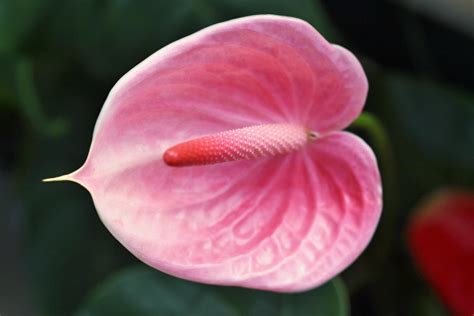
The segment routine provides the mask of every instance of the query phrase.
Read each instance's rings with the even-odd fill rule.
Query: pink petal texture
[[[153,267],[176,276],[206,283],[241,286],[276,291],[299,291],[315,287],[333,277],[349,265],[366,247],[374,232],[381,212],[381,183],[375,156],[364,142],[350,133],[337,131],[348,126],[360,113],[365,101],[368,85],[365,75],[357,59],[347,50],[329,43],[307,23],[298,19],[275,16],[252,16],[214,25],[161,49],[130,71],[115,85],[107,99],[97,122],[89,155],[83,167],[69,176],[90,190],[101,220],[113,235],[136,256]],[[168,148],[205,136],[264,124],[286,125],[294,129],[314,131],[315,139],[305,144],[298,136],[281,146],[299,145],[279,155],[245,156],[245,160],[197,166],[175,167],[166,165],[162,157]],[[244,141],[251,141],[254,134],[250,134]]]

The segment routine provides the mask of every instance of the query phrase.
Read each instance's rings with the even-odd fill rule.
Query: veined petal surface
[[[215,25],[163,48],[130,71],[112,89],[97,122],[89,155],[83,167],[70,176],[86,187],[91,193],[101,219],[114,236],[136,256],[153,267],[179,277],[207,283],[235,285],[278,291],[299,291],[319,285],[337,274],[354,260],[368,243],[375,229],[381,210],[380,178],[375,158],[370,148],[355,135],[336,131],[347,126],[361,112],[367,92],[367,81],[359,62],[347,50],[329,43],[306,22],[292,18],[272,16],[253,16]],[[287,155],[209,165],[178,168],[167,166],[161,157],[167,148],[193,138],[248,126],[289,122],[317,132],[318,138],[300,150]]]

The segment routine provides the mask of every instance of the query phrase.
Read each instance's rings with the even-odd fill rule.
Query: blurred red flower
[[[432,286],[451,311],[459,315],[472,315],[474,311],[474,194],[457,191],[446,191],[436,194],[418,208],[409,225],[408,235],[409,241],[409,248],[419,270],[425,278]]]

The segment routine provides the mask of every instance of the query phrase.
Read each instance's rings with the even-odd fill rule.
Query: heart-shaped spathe
[[[90,190],[100,218],[113,235],[138,258],[157,269],[182,278],[212,284],[231,285],[285,292],[299,291],[315,287],[333,277],[355,260],[371,239],[379,219],[382,205],[380,176],[374,154],[362,140],[351,133],[338,131],[349,125],[361,113],[367,94],[367,80],[358,60],[346,49],[329,43],[308,23],[294,18],[264,15],[243,18],[217,24],[171,44],[152,55],[121,78],[111,91],[97,121],[88,158],[80,170],[52,180],[73,180]],[[300,149],[283,155],[200,166],[172,167],[164,164],[163,155],[168,148],[192,139],[236,129],[265,124],[290,124],[305,127],[318,137]]]

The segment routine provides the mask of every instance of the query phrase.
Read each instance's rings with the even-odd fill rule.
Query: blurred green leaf
[[[14,53],[28,36],[45,13],[49,6],[52,0],[35,1],[33,0],[2,0],[0,4],[0,55],[5,54],[10,55]]]
[[[324,35],[333,40],[335,32],[318,1],[298,0],[290,2],[283,0],[265,0],[261,1],[237,0],[176,0],[136,1],[130,0],[108,1],[84,0],[82,1],[66,1],[58,5],[49,27],[51,40],[56,45],[58,50],[70,50],[86,68],[92,75],[101,80],[115,80],[135,65],[159,49],[172,42],[197,31],[207,26],[234,18],[256,14],[280,14],[302,18],[314,25]]]
[[[337,278],[316,289],[299,294],[292,294],[284,297],[284,306],[286,313],[282,313],[282,315],[302,316],[307,315],[321,316],[330,315],[338,316],[349,315],[349,301],[345,286],[341,279]]]
[[[208,288],[201,289],[199,285],[170,277],[159,272],[143,266],[138,266],[126,269],[113,276],[93,291],[85,305],[76,315],[81,316],[104,315],[124,316],[133,315],[137,316],[174,315],[193,315],[198,316],[203,315],[238,315],[232,306],[220,298]]]
[[[311,24],[330,41],[336,41],[339,36],[335,27],[331,22],[319,0],[296,0],[292,1],[282,0],[262,0],[258,1],[250,0],[208,0],[207,2],[213,7],[216,12],[219,12],[222,18],[228,19],[257,14],[275,14],[296,17],[305,20]],[[201,0],[204,4],[205,0]]]
[[[430,159],[439,161],[473,170],[474,166],[472,163],[474,155],[474,96],[450,88],[437,83],[400,75],[389,75],[386,80],[386,91],[392,104],[392,112],[399,125],[400,132],[404,134]]]
[[[76,315],[81,316],[112,315],[134,315],[138,316],[159,315],[228,315],[257,316],[274,315],[289,316],[332,315],[336,316],[348,315],[348,300],[342,280],[336,279],[316,289],[307,292],[296,294],[282,294],[239,288],[210,286],[190,282],[169,276],[148,267],[136,266],[121,271],[107,280],[90,294],[84,305]]]
[[[57,12],[50,26],[51,37],[58,49],[67,49],[71,51],[93,76],[102,80],[115,80],[139,62],[155,51],[189,32],[189,25],[195,25],[196,22],[192,15],[193,11],[193,1],[186,0],[166,1],[134,1],[130,0],[110,1],[83,0],[85,1],[66,1],[57,7]]]
[[[15,78],[16,88],[18,95],[18,103],[23,113],[36,132],[42,135],[53,137],[58,137],[62,136],[66,133],[68,126],[66,121],[58,118],[52,119],[47,118],[43,111],[36,89],[31,62],[25,59],[20,59],[15,65]]]
[[[1,68],[0,75],[0,111],[8,109],[14,109],[15,97],[15,87],[14,83],[12,79],[14,76],[14,66],[15,64],[13,58],[0,57],[0,70]]]
[[[301,293],[291,294],[282,294],[255,290],[232,287],[227,287],[219,289],[219,293],[229,301],[232,302],[243,316],[279,315],[284,316],[302,316],[311,315],[318,316],[331,315],[338,316],[349,315],[349,300],[347,291],[344,283],[339,277],[334,279],[315,289]]]
[[[436,296],[436,295],[427,289],[423,289],[418,293],[418,297],[416,298],[417,308],[417,315],[424,316],[446,316],[450,315],[446,309]]]
[[[399,200],[385,200],[395,192],[384,179],[384,208],[379,226],[370,246],[354,264],[345,271],[344,276],[351,290],[351,296],[358,304],[355,308],[360,309],[369,304],[372,309],[364,314],[384,315],[389,311],[395,315],[402,314],[425,315],[421,310],[428,309],[436,310],[436,305],[430,306],[419,303],[417,299],[425,284],[418,285],[414,280],[415,272],[407,254],[405,238],[399,238],[404,234],[406,221],[413,207],[426,193],[438,188],[452,186],[474,186],[474,166],[472,162],[474,141],[474,97],[463,91],[454,89],[439,82],[423,79],[410,75],[397,74],[380,69],[370,75],[371,88],[368,100],[368,107],[382,122],[392,143],[394,156],[393,167],[396,172],[398,187],[395,197]],[[400,307],[400,300],[405,303]]]
[[[37,188],[35,184],[30,184],[29,189],[36,192],[28,194],[28,203],[42,205],[45,199],[49,202],[47,206],[35,207],[29,218],[29,230],[26,244],[27,256],[27,265],[33,290],[37,304],[46,315],[68,315],[82,299],[88,289],[106,275],[119,266],[125,261],[129,262],[133,259],[124,255],[124,250],[112,237],[101,224],[89,199],[85,198],[87,194],[83,189],[77,186],[50,187]]]
[[[24,242],[25,248],[24,252],[28,275],[38,312],[36,315],[70,315],[84,298],[88,290],[115,270],[135,260],[110,234],[103,225],[98,217],[88,192],[76,184],[70,183],[46,184],[41,182],[42,178],[68,172],[78,168],[85,158],[90,141],[93,124],[96,115],[94,106],[83,106],[87,104],[94,105],[99,103],[88,95],[87,84],[70,84],[72,79],[67,76],[61,76],[63,88],[55,92],[54,98],[48,98],[48,106],[70,122],[71,132],[66,137],[46,138],[36,133],[29,133],[22,139],[21,156],[15,166],[18,195],[22,197],[26,218]],[[73,79],[78,80],[77,74],[73,74]]]

